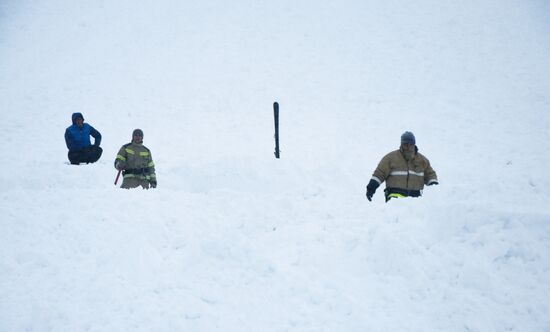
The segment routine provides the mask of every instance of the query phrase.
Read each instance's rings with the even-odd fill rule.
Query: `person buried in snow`
[[[156,188],[157,184],[155,171],[155,167],[150,150],[143,145],[143,131],[140,129],[135,129],[132,134],[132,141],[129,143],[122,146],[119,151],[114,162],[114,165],[117,170],[122,171],[123,177],[123,181],[121,188],[129,189],[141,186],[143,189]]]
[[[423,155],[419,153],[416,144],[415,135],[411,132],[407,131],[401,135],[401,144],[399,149],[389,153],[382,158],[374,172],[370,181],[367,186],[366,197],[370,202],[376,190],[385,180],[386,184],[385,194],[386,202],[392,198],[409,197],[417,197],[421,196],[424,185],[437,185],[438,181],[436,173],[431,166],[429,160]]]

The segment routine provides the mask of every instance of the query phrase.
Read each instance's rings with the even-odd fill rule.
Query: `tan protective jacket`
[[[399,188],[399,189],[420,191],[427,185],[433,182],[438,182],[436,173],[432,168],[428,159],[417,151],[412,159],[407,161],[401,149],[386,154],[380,162],[373,174],[372,179],[380,184],[386,180],[386,188]]]

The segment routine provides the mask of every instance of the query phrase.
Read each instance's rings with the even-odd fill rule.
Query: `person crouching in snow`
[[[385,180],[387,185],[385,191],[386,202],[392,198],[411,197],[417,197],[421,196],[424,185],[437,185],[438,181],[436,173],[431,166],[429,161],[426,157],[419,153],[417,148],[414,134],[407,131],[401,135],[401,144],[399,149],[389,153],[382,158],[373,174],[371,179],[367,186],[366,197],[370,202],[376,190]]]
[[[72,125],[65,129],[65,139],[68,150],[69,148],[68,157],[71,164],[78,165],[81,163],[95,163],[101,156],[103,151],[99,146],[101,142],[101,134],[97,130],[87,123],[84,123],[84,119],[82,113],[72,113]],[[91,144],[90,136],[94,137],[94,145]]]
[[[143,189],[156,188],[157,183],[154,164],[150,150],[143,145],[143,131],[140,129],[135,129],[132,134],[132,141],[129,143],[122,146],[117,155],[114,164],[117,170],[122,171],[123,177],[123,181],[121,188],[129,189],[141,186]]]

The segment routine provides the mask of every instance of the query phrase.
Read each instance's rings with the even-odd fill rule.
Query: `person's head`
[[[401,136],[401,143],[400,147],[403,152],[407,158],[411,157],[415,154],[416,150],[416,142],[414,134],[412,132],[406,131]]]
[[[82,127],[83,125],[84,119],[82,113],[77,112],[72,114],[72,122],[73,124],[79,126],[77,127]]]
[[[143,131],[140,129],[135,129],[132,134],[132,142],[134,143],[141,144],[143,141]]]

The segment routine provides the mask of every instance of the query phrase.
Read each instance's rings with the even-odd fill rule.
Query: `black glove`
[[[375,191],[374,191],[367,189],[366,196],[369,201],[372,201],[372,196],[374,195]]]
[[[429,183],[428,182],[427,186],[436,185],[440,184],[437,182],[439,181],[433,181]]]
[[[374,194],[379,185],[379,183],[373,179],[372,178],[367,186],[367,189],[366,196],[369,201],[372,201],[372,197]]]
[[[157,187],[157,183],[156,180],[152,180],[151,182],[150,180],[150,184],[151,188],[155,188]]]

